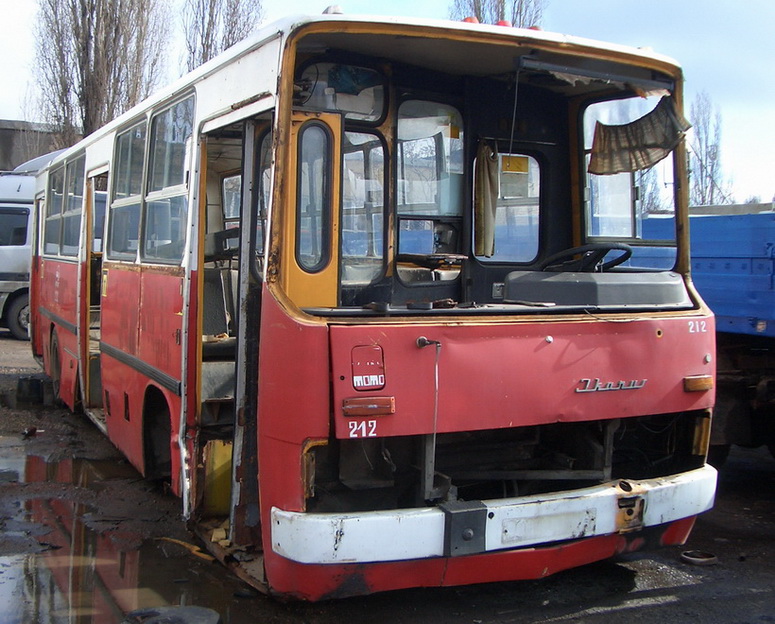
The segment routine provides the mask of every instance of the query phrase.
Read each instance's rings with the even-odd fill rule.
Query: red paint
[[[609,323],[604,321],[570,322],[533,322],[489,325],[339,326],[331,327],[331,347],[334,417],[337,438],[349,437],[349,428],[341,407],[344,399],[365,394],[353,388],[352,350],[359,345],[378,345],[384,354],[385,386],[372,394],[396,396],[396,413],[378,421],[377,436],[424,434],[433,431],[435,345],[418,348],[416,340],[421,335],[442,342],[439,360],[439,405],[437,427],[438,433],[627,417],[711,407],[714,392],[684,393],[683,378],[688,375],[713,374],[713,367],[705,362],[705,355],[713,352],[713,320],[707,317],[709,333],[691,334],[686,318]],[[644,383],[642,389],[624,389],[616,391],[576,392],[608,383],[625,386]]]
[[[713,334],[691,334],[686,319],[640,320],[623,324],[591,321],[493,324],[342,326],[295,322],[266,288],[263,295],[259,405],[259,476],[265,568],[270,589],[279,594],[312,600],[412,587],[457,585],[486,582],[537,578],[643,547],[651,542],[641,533],[595,537],[555,546],[460,557],[369,564],[305,565],[290,561],[270,551],[270,508],[304,511],[301,456],[307,440],[327,438],[332,418],[339,438],[350,434],[341,407],[344,398],[396,395],[396,414],[378,417],[379,436],[426,433],[432,430],[435,346],[417,347],[418,336],[441,341],[438,432],[592,420],[710,407],[713,394],[683,392],[683,376],[711,372],[704,356],[712,351]],[[374,355],[379,345],[384,360],[385,388],[364,392],[355,389],[352,376],[360,371],[364,345]],[[642,389],[578,393],[583,378],[599,378],[604,383],[647,379]],[[663,527],[658,540],[664,545],[683,542],[693,521],[688,518]],[[328,344],[332,369],[328,372]],[[333,402],[328,396],[333,385]]]

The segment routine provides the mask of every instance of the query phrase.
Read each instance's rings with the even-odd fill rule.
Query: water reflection
[[[225,624],[237,624],[248,621],[246,599],[234,596],[243,586],[218,564],[194,558],[180,545],[155,539],[144,539],[142,534],[134,530],[132,518],[112,516],[100,497],[111,482],[139,479],[130,467],[115,461],[90,461],[67,458],[57,461],[44,457],[25,454],[25,448],[16,440],[0,439],[0,482],[11,488],[18,481],[18,497],[13,501],[7,492],[2,498],[0,566],[0,604],[6,605],[0,613],[1,624],[67,623],[90,624],[122,624],[128,611],[168,605],[198,605],[217,610]],[[130,500],[130,505],[153,506],[149,499],[143,501],[141,489],[138,501]],[[127,501],[117,501],[118,512],[126,511]],[[102,509],[94,507],[98,500]]]

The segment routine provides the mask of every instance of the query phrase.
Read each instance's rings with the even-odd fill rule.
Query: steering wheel
[[[623,263],[631,257],[633,251],[630,246],[622,243],[607,242],[603,243],[594,243],[567,249],[552,255],[546,258],[538,264],[538,269],[544,271],[570,271],[583,272],[604,271]],[[615,258],[606,262],[601,262],[610,251],[619,251],[624,252]],[[580,254],[581,258],[573,259]]]

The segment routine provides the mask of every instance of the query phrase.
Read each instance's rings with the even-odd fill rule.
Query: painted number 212
[[[349,437],[352,438],[373,437],[377,437],[376,429],[377,427],[377,420],[370,420],[366,421],[348,421],[349,431]]]
[[[707,322],[704,320],[697,321],[689,321],[689,333],[707,333]]]

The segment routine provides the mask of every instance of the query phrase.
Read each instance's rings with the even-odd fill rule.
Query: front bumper
[[[717,474],[715,469],[707,465],[702,468],[671,476],[640,481],[619,480],[583,489],[530,496],[411,509],[349,513],[307,513],[286,511],[273,507],[271,513],[272,551],[292,561],[308,564],[371,563],[471,554],[529,547],[588,537],[636,531],[641,528],[660,525],[696,515],[710,509],[714,502]]]

